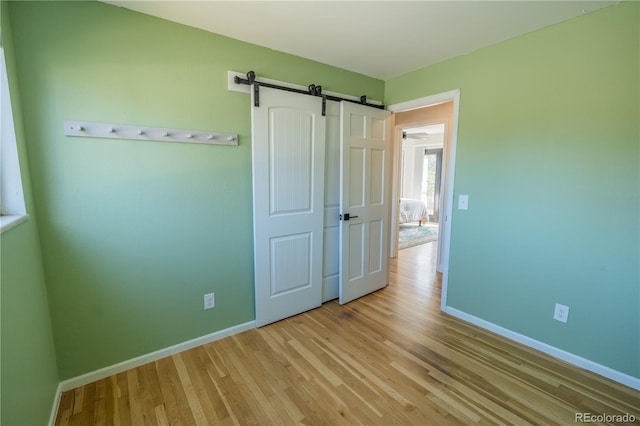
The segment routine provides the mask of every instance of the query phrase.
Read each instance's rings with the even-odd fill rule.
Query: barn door
[[[260,87],[260,107],[252,106],[252,133],[254,229],[254,249],[256,304],[256,326],[262,326],[319,306],[322,302],[322,270],[325,142],[325,119],[321,114],[322,108],[321,99]]]
[[[390,216],[390,145],[389,112],[365,106],[342,101],[341,106],[341,234],[341,265],[339,301],[343,304],[384,287],[388,284],[388,275]]]

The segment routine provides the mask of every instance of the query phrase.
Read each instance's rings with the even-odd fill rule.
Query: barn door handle
[[[348,213],[343,214],[345,215],[340,215],[340,219],[344,221],[348,221],[353,218],[357,218],[360,216],[355,215],[351,215]]]

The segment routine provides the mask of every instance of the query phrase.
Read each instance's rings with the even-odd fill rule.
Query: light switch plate
[[[461,210],[467,210],[468,208],[468,204],[469,196],[467,195],[459,195],[458,200],[458,209]]]

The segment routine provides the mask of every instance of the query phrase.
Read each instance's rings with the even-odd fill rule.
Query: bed
[[[400,198],[400,223],[418,222],[421,227],[423,221],[428,221],[428,213],[426,203],[418,199]]]

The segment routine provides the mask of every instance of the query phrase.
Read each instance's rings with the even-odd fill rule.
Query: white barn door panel
[[[260,87],[260,107],[252,106],[252,136],[254,219],[254,249],[256,300],[256,326],[262,326],[319,306],[322,302],[322,268],[324,196],[325,138],[325,119],[321,114],[321,99]]]
[[[384,287],[388,284],[388,275],[390,216],[390,145],[389,112],[348,102],[341,102],[341,109],[341,242],[341,269],[339,299],[343,304]]]

